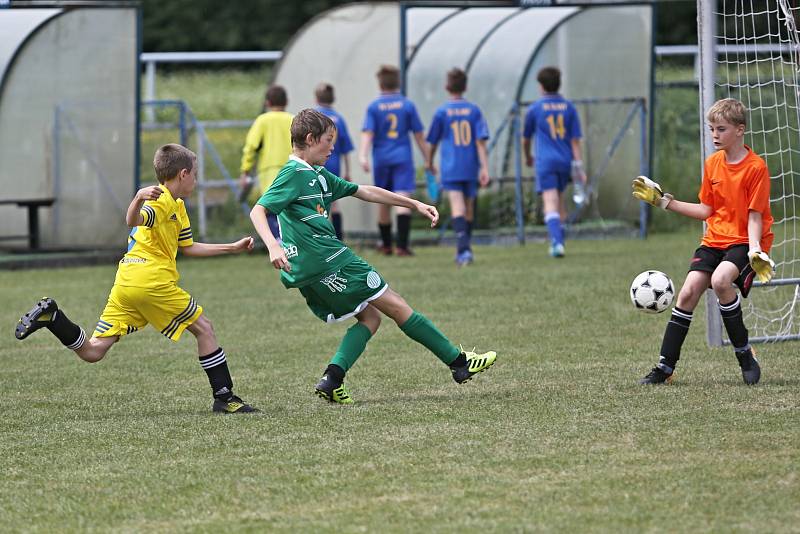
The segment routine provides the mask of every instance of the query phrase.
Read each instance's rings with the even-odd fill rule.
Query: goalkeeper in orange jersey
[[[127,210],[126,221],[131,230],[126,254],[120,261],[115,280],[105,308],[91,338],[87,339],[83,329],[68,319],[52,298],[43,298],[18,321],[15,334],[20,341],[41,328],[47,328],[69,349],[73,350],[82,360],[92,363],[100,361],[120,337],[138,331],[150,323],[170,340],[177,342],[185,329],[197,338],[200,365],[208,376],[214,398],[212,411],[226,413],[258,412],[233,393],[233,384],[228,368],[225,353],[218,343],[211,323],[203,313],[203,308],[185,291],[177,285],[179,277],[175,260],[178,249],[188,256],[211,256],[243,252],[253,248],[253,237],[247,237],[230,244],[206,244],[193,241],[190,223],[182,197],[188,196],[196,186],[197,163],[193,152],[180,145],[170,144],[159,147],[154,158],[154,169],[160,185],[146,187],[139,190]]]
[[[722,318],[746,384],[757,384],[760,378],[760,366],[749,343],[748,332],[744,324],[740,298],[733,285],[738,286],[742,296],[747,298],[754,276],[767,283],[772,277],[774,264],[767,254],[774,238],[771,229],[773,219],[770,209],[770,177],[766,163],[744,143],[747,109],[740,101],[728,98],[717,101],[708,111],[706,117],[716,151],[706,159],[698,203],[682,202],[663,192],[659,184],[641,175],[633,181],[633,196],[652,205],[706,222],[706,232],[692,258],[686,279],[680,291],[663,339],[659,362],[639,383],[644,384],[659,384],[671,381],[695,309],[702,294],[711,286],[716,294]]]

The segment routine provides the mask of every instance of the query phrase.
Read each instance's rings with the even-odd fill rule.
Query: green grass
[[[191,334],[174,345],[150,329],[122,340],[98,365],[80,362],[45,330],[20,343],[9,334],[17,318],[41,295],[54,295],[74,320],[89,328],[103,308],[115,266],[0,273],[4,296],[0,319],[7,332],[0,340],[3,423],[0,433],[0,521],[4,531],[297,532],[334,529],[343,532],[561,531],[796,532],[799,519],[800,418],[795,343],[759,347],[764,377],[757,387],[745,387],[730,349],[709,349],[704,342],[704,315],[699,308],[672,387],[639,387],[635,383],[654,363],[667,316],[636,313],[627,297],[630,280],[645,268],[661,268],[679,284],[700,230],[653,237],[649,240],[571,241],[564,261],[548,259],[544,246],[477,248],[475,266],[457,271],[449,248],[421,248],[413,259],[384,258],[366,250],[362,253],[413,306],[427,315],[456,343],[499,351],[498,364],[466,385],[454,385],[446,368],[387,319],[347,379],[356,404],[349,408],[329,405],[312,395],[313,386],[346,329],[315,320],[298,292],[284,290],[263,254],[181,262],[182,283],[203,305],[228,356],[238,393],[265,411],[260,417],[211,415],[208,383],[198,364]]]

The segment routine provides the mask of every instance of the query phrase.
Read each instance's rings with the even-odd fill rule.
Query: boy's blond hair
[[[731,98],[725,98],[714,103],[708,111],[706,116],[707,122],[717,122],[724,121],[735,126],[743,125],[747,126],[747,108],[741,101]]]
[[[155,153],[153,163],[154,168],[157,179],[162,184],[169,180],[175,178],[184,168],[190,171],[193,169],[196,159],[195,153],[179,144],[167,144],[160,147]]]

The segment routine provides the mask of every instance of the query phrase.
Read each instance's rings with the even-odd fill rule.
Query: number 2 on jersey
[[[548,115],[546,119],[550,127],[550,131],[551,139],[555,140],[558,139],[564,139],[566,133],[564,123],[564,119],[563,114],[560,113],[556,115]]]
[[[386,116],[390,123],[390,128],[387,134],[387,138],[394,139],[398,138],[398,130],[397,132],[398,119],[397,115],[393,113],[390,113]]]
[[[468,120],[452,121],[450,125],[453,132],[453,138],[455,146],[466,146],[470,144],[471,140],[471,126]]]

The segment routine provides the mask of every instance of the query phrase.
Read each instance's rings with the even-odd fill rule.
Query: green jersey
[[[334,200],[357,193],[358,185],[346,181],[331,173],[322,166],[313,166],[292,154],[271,185],[257,203],[278,216],[284,251],[291,266],[291,272],[281,271],[281,281],[287,287],[302,287],[319,280],[321,276],[337,270],[351,262],[357,257],[349,248],[336,238],[334,227],[328,218],[328,208]]]

